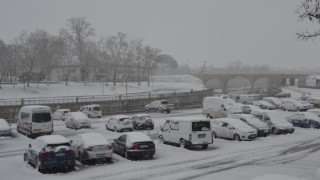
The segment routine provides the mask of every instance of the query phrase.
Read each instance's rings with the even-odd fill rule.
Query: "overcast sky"
[[[145,44],[161,49],[163,53],[172,55],[181,65],[187,63],[195,67],[201,66],[204,60],[209,64],[216,66],[224,66],[235,60],[241,60],[244,64],[278,66],[295,68],[320,66],[320,46],[319,41],[310,41],[306,42],[297,40],[296,33],[312,28],[309,24],[299,22],[295,11],[301,0],[0,0],[0,39],[9,44],[14,38],[19,36],[22,30],[33,31],[37,29],[44,29],[55,35],[61,27],[66,27],[67,19],[76,16],[84,16],[96,29],[96,39],[105,36],[114,35],[118,32],[124,32],[131,38],[142,38]]]

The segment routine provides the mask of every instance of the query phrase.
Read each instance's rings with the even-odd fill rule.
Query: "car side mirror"
[[[31,145],[31,142],[28,146],[29,146],[29,148],[33,147]]]

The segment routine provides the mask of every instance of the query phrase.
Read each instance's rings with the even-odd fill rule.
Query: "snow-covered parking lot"
[[[0,165],[1,179],[22,179],[26,180],[47,179],[135,179],[234,179],[242,180],[253,179],[310,179],[314,180],[320,178],[318,170],[320,166],[320,130],[316,129],[307,129],[297,128],[293,134],[281,135],[272,135],[252,141],[243,141],[239,142],[221,139],[215,139],[214,143],[210,145],[206,151],[200,148],[183,149],[179,147],[165,144],[159,144],[157,137],[159,127],[167,118],[174,117],[203,117],[201,114],[201,109],[189,109],[185,110],[176,110],[169,114],[150,113],[155,123],[155,130],[145,131],[150,137],[154,139],[156,146],[156,153],[154,159],[150,160],[136,161],[130,161],[114,154],[112,164],[101,165],[84,166],[77,162],[76,168],[71,172],[65,174],[61,173],[57,174],[42,174],[36,171],[32,166],[24,163],[22,154],[27,146],[32,140],[20,134],[13,138],[0,138]],[[103,134],[111,141],[121,134],[105,130],[105,123],[108,117],[104,117],[100,119],[92,119],[92,129],[86,129],[76,130],[68,129],[64,126],[64,122],[55,121],[54,126],[54,134],[60,134],[68,138],[80,133],[89,132],[97,132]]]

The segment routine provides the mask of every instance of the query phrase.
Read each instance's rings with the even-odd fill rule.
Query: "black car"
[[[150,116],[146,114],[137,114],[132,117],[133,127],[133,129],[140,130],[153,130],[154,128],[154,123]]]
[[[122,135],[113,141],[112,146],[114,153],[126,158],[127,159],[131,160],[144,159],[152,159],[155,153],[155,145],[153,141],[145,134],[141,132],[129,132],[127,133]]]
[[[60,135],[50,135],[46,136],[42,136],[37,138],[33,143],[29,144],[29,146],[26,150],[24,154],[24,161],[36,167],[39,172],[60,172],[58,171],[66,172],[70,171],[74,168],[75,164],[75,152],[71,148],[70,142],[64,137]]]

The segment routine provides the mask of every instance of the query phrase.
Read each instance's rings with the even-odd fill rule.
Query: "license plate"
[[[204,134],[198,134],[198,138],[205,138],[206,135]]]
[[[54,155],[56,156],[60,156],[58,157],[65,156],[65,154],[63,153],[58,153],[56,154]]]
[[[150,146],[146,145],[140,145],[140,148],[148,148]]]

